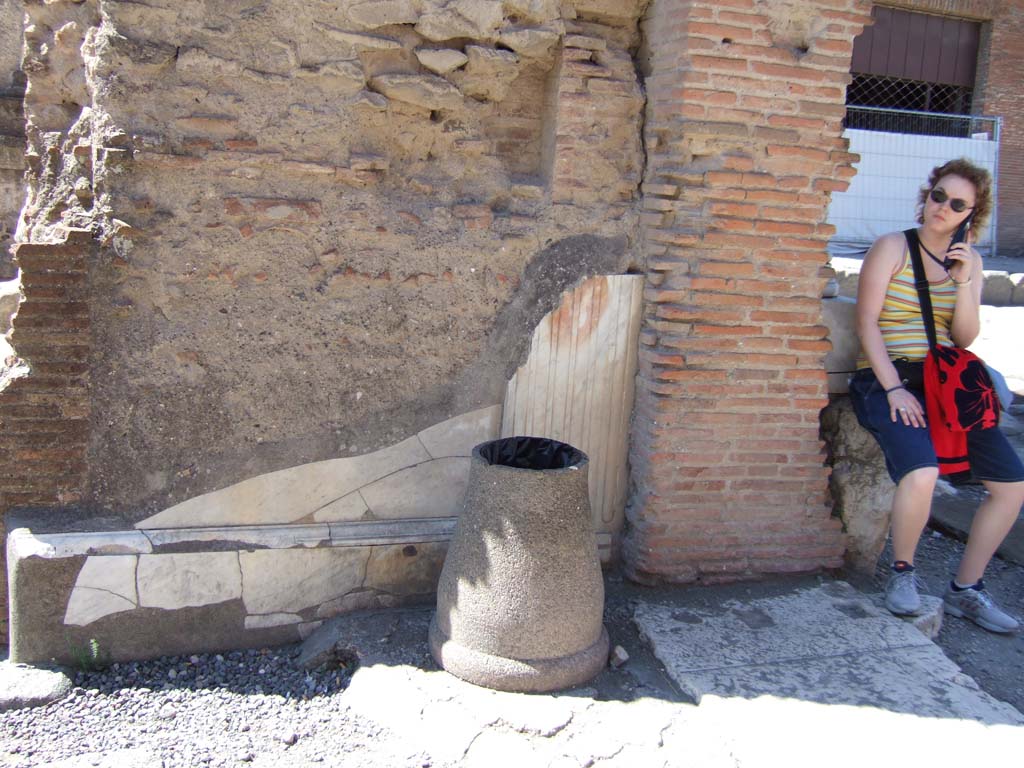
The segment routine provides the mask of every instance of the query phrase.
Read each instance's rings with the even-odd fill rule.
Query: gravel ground
[[[75,673],[73,693],[64,699],[44,707],[7,712],[0,716],[0,765],[25,768],[85,754],[99,755],[125,751],[111,760],[118,768],[151,767],[316,764],[423,766],[423,758],[387,749],[388,735],[349,711],[337,693],[347,686],[353,669],[333,663],[308,674],[294,663],[295,645],[276,649],[162,658],[144,662],[115,664],[104,670]],[[77,765],[94,764],[88,758]]]

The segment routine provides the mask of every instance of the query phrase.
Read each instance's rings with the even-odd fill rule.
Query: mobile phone
[[[966,241],[970,230],[974,214],[973,210],[959,226],[952,236],[949,248]],[[947,270],[955,264],[955,261],[946,256],[943,261],[943,265]]]

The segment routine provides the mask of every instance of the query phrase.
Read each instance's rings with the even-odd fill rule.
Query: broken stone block
[[[575,0],[574,5],[577,13],[585,13],[591,16],[600,16],[615,19],[634,19],[639,16],[641,8],[646,4],[645,0]]]
[[[242,71],[241,65],[236,62],[214,56],[199,48],[191,48],[180,52],[174,65],[177,71],[189,75],[211,77],[238,77]]]
[[[71,679],[62,669],[48,669],[2,661],[0,665],[0,712],[45,705],[63,698],[72,690],[73,684]]]
[[[469,21],[453,11],[441,10],[423,16],[415,26],[415,31],[428,40],[438,42],[463,37],[475,38],[479,37],[478,33],[473,24]]]
[[[607,48],[607,42],[601,38],[576,34],[566,36],[564,43],[567,48],[576,48],[585,50],[600,51],[605,51]]]
[[[401,48],[401,44],[392,38],[344,31],[324,24],[316,24],[317,28],[326,34],[332,39],[348,46],[351,52],[370,51],[397,50]]]
[[[380,94],[372,91],[362,90],[354,96],[351,102],[355,107],[365,107],[377,111],[386,110],[389,102],[387,98]]]
[[[985,270],[981,302],[988,305],[1003,306],[1011,304],[1014,291],[1014,285],[1008,272],[1003,271]]]
[[[833,465],[830,481],[830,485],[836,511],[842,519],[848,542],[846,557],[848,565],[862,573],[873,573],[887,538],[894,485],[888,475],[880,447],[870,433],[859,425],[848,397],[837,397],[823,410],[821,416],[822,435],[829,447]]]
[[[460,108],[463,104],[463,97],[458,88],[443,78],[430,75],[386,74],[371,78],[369,85],[388,98],[422,107],[431,110]]]
[[[1024,273],[1014,273],[1010,275],[1010,279],[1014,286],[1011,301],[1012,305],[1020,306],[1024,305]]]
[[[541,58],[547,56],[558,41],[560,36],[557,32],[547,29],[527,28],[502,31],[499,35],[499,41],[524,57],[533,58]]]
[[[506,15],[518,17],[522,21],[541,24],[560,18],[560,0],[504,0],[503,5]]]
[[[99,558],[88,558],[80,571],[70,596],[64,619],[64,624],[85,626],[105,616],[138,607],[136,580],[137,557],[132,554]]]
[[[443,517],[457,514],[464,494],[467,480],[469,459],[464,456],[432,460],[402,470],[362,487],[360,493],[376,519],[397,519],[416,516],[429,517]]]
[[[629,659],[629,653],[620,645],[616,645],[610,654],[609,663],[612,668],[618,668],[624,665]]]
[[[485,35],[497,29],[503,23],[504,15],[500,0],[456,0],[448,6],[454,10],[460,15],[475,25],[481,35]]]
[[[415,30],[424,37],[433,41],[440,41],[463,37],[481,40],[493,40],[504,19],[500,1],[494,0],[458,0],[444,9],[425,14],[416,24]]]
[[[248,614],[293,613],[319,605],[362,586],[369,552],[359,547],[337,548],[245,551],[236,556],[236,568],[240,567],[244,590],[239,590]]]
[[[498,102],[504,99],[512,83],[519,74],[518,56],[510,51],[498,50],[476,46],[467,46],[466,51],[469,60],[464,70],[453,76],[463,93],[474,98]]]
[[[325,63],[317,67],[300,68],[295,74],[301,78],[317,82],[333,91],[340,92],[344,95],[355,95],[365,88],[365,74],[357,62],[341,61]]]
[[[452,49],[421,49],[416,49],[415,54],[422,65],[426,68],[439,75],[445,75],[466,64],[468,57],[460,51]]]
[[[942,625],[944,612],[942,598],[922,594],[922,607],[918,615],[906,619],[930,639],[934,640],[938,635]]]
[[[397,24],[415,24],[419,18],[419,13],[413,0],[373,0],[354,5],[348,9],[348,15],[352,22],[361,27],[368,29]]]
[[[136,572],[139,606],[171,610],[192,606],[203,606],[236,599],[242,596],[242,583],[238,555],[233,552],[207,552],[197,553],[184,552],[180,553],[140,555]]]
[[[298,614],[286,613],[273,613],[264,615],[254,615],[246,616],[244,620],[244,625],[245,629],[261,629],[271,627],[283,626],[301,623],[302,619]]]
[[[388,158],[380,155],[366,154],[353,154],[350,159],[349,168],[354,171],[388,171],[390,164]]]

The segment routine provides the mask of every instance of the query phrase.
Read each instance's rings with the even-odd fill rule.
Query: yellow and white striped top
[[[924,359],[928,351],[928,342],[919,303],[909,251],[905,249],[901,268],[890,280],[878,322],[890,359],[906,358],[913,361]],[[943,280],[929,283],[937,341],[940,346],[953,346],[950,331],[956,298],[956,287],[948,275]],[[869,367],[869,362],[861,349],[857,361],[857,368]]]

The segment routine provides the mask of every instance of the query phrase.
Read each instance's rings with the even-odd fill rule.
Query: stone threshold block
[[[353,610],[431,602],[455,523],[455,517],[308,524],[126,530],[103,519],[73,521],[48,509],[7,515],[7,553],[10,606],[10,660],[28,664],[71,664],[93,650],[105,661],[119,661],[171,655],[283,644],[304,639],[327,618]]]

